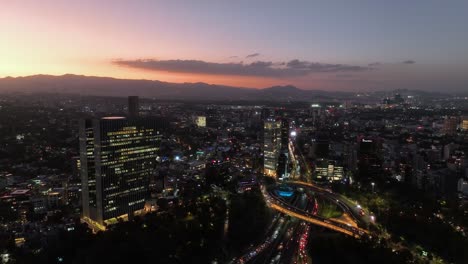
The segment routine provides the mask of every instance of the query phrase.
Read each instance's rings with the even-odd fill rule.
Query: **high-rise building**
[[[281,122],[274,119],[269,118],[264,121],[264,174],[268,176],[277,177],[277,172],[278,160],[280,152],[281,144]]]
[[[443,151],[443,159],[445,160],[449,160],[447,159],[451,158],[452,153],[458,148],[458,145],[452,142],[444,146]]]
[[[446,117],[444,121],[443,132],[445,134],[450,135],[454,135],[456,132],[457,126],[459,122],[457,117],[449,116],[451,117]]]
[[[281,121],[281,149],[287,151],[288,149],[290,128],[289,127],[289,123],[287,119],[283,118]]]
[[[468,131],[468,116],[464,116],[463,118],[462,116],[461,127],[463,131]]]
[[[277,177],[284,178],[288,177],[289,154],[289,150],[288,146],[289,142],[289,123],[287,119],[283,118],[281,121],[280,141],[280,151],[278,159],[277,173]]]
[[[358,139],[359,146],[358,149],[358,176],[363,180],[372,180],[382,176],[382,146],[380,138],[366,137],[362,137]]]
[[[288,170],[290,169],[288,168],[289,162],[289,154],[290,153],[281,151],[278,158],[277,167],[277,171],[276,173],[277,177],[282,178],[287,178],[289,175]]]
[[[316,161],[315,176],[317,180],[319,180],[326,181],[338,181],[343,179],[343,166],[337,165],[337,162],[336,162],[332,160],[323,159],[319,159]]]
[[[130,117],[138,117],[139,115],[139,97],[137,96],[129,96],[128,99],[128,113]]]
[[[358,161],[357,152],[357,144],[355,143],[349,143],[344,145],[344,160],[343,160],[345,167],[349,170],[353,171],[357,169],[357,159]]]
[[[206,127],[206,116],[197,116],[196,121],[196,125],[199,127]]]
[[[264,174],[268,176],[277,177],[283,178],[288,176],[289,153],[288,143],[289,145],[289,122],[285,119],[279,119],[267,118],[264,122]]]
[[[101,119],[89,119],[80,121],[80,159],[81,169],[83,210],[82,219],[93,227],[102,230],[107,225],[114,223],[118,218],[125,219],[142,210],[149,193],[149,182],[150,176],[155,170],[157,154],[162,135],[160,131],[163,123],[155,119],[128,119],[124,117],[105,117]]]

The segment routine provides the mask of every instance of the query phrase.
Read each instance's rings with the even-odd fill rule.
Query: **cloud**
[[[287,77],[304,76],[313,73],[329,73],[352,72],[357,72],[370,70],[370,68],[358,66],[339,64],[315,63],[306,61],[294,60],[283,63],[276,63],[268,61],[257,61],[250,63],[223,63],[207,62],[199,60],[166,60],[144,59],[136,60],[115,60],[111,63],[121,66],[129,67],[148,70],[198,74],[221,75],[253,76],[260,77]]]
[[[238,58],[238,56],[234,56],[236,55],[232,56],[229,56],[229,58]]]
[[[368,64],[369,67],[377,67],[383,64],[379,62],[375,62],[373,63]]]
[[[254,54],[250,54],[245,57],[247,58],[251,58],[256,57],[260,55],[260,53],[252,53]]]
[[[366,67],[341,64],[336,64],[316,63],[312,62],[302,61],[296,59],[288,62],[287,62],[286,66],[291,69],[303,71],[308,72],[329,72],[358,71],[362,71],[370,69]]]
[[[385,65],[392,64],[413,64],[417,63],[413,60],[408,60],[404,61],[396,63],[386,63],[376,62],[370,63],[369,62],[368,67],[372,68],[376,68],[385,64]]]

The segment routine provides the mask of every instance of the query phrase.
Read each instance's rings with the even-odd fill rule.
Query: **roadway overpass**
[[[272,192],[268,192],[262,187],[262,192],[266,199],[268,205],[273,209],[296,218],[306,221],[312,224],[324,227],[331,230],[335,231],[358,238],[364,235],[370,233],[366,230],[358,227],[353,223],[324,218],[303,210],[292,205],[288,203],[274,193]],[[299,185],[303,187],[310,188],[314,188],[313,190],[315,191],[319,190],[318,194],[321,195],[326,196],[327,190],[313,185],[308,183],[300,182],[293,182],[293,184]],[[339,206],[346,212],[353,215],[349,208],[344,207],[342,204],[338,203]]]

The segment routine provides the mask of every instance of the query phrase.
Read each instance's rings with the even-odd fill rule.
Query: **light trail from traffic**
[[[336,221],[332,219],[328,219],[314,215],[301,209],[295,207],[289,204],[271,193],[267,192],[263,188],[262,192],[266,199],[268,205],[273,209],[283,213],[289,215],[316,225],[324,227],[338,232],[358,238],[365,234],[369,233],[367,230],[357,227],[354,222],[346,223],[342,220]],[[321,195],[331,192],[323,188],[321,188],[309,183],[295,182],[297,184],[301,184],[302,186],[306,186],[315,188],[319,189]],[[342,209],[348,211],[347,207]]]
[[[306,216],[302,214],[297,213],[274,203],[270,203],[270,207],[278,211],[283,213],[297,218],[308,222],[319,226],[325,227],[329,229],[349,235],[355,237],[360,237],[360,234],[354,233],[350,231],[330,223],[327,223],[321,220],[319,220],[315,218]]]
[[[325,197],[334,202],[346,212],[347,212],[347,217],[344,218],[348,220],[350,225],[357,226],[359,222],[369,224],[371,219],[367,216],[367,222],[364,217],[360,216],[353,210],[354,206],[349,204],[349,199],[338,194],[334,193],[329,189],[321,187],[311,183],[300,181],[289,181],[288,184],[295,184],[300,186],[309,188]],[[342,222],[344,220],[338,220]]]

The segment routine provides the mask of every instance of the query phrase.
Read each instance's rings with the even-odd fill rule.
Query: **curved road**
[[[273,192],[267,192],[263,187],[262,191],[269,206],[278,211],[305,221],[317,225],[358,238],[369,232],[362,228],[354,226],[354,222],[348,222],[325,218],[312,214],[311,212],[305,211],[290,204],[285,201]],[[342,198],[324,189],[308,183],[295,181],[297,182],[289,182],[289,184],[297,185],[311,190],[333,201],[346,212],[353,217],[355,221],[359,223],[363,221],[358,218],[355,213],[345,202],[341,201]]]

